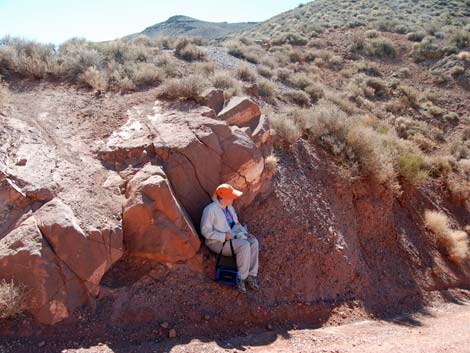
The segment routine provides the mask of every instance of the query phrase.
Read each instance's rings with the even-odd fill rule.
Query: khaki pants
[[[245,280],[249,276],[257,276],[258,270],[258,260],[259,244],[256,238],[254,237],[247,240],[239,239],[233,239],[232,242],[234,250],[236,257],[237,265],[239,273],[239,279]],[[222,256],[231,256],[232,254],[230,244],[227,240],[223,249]],[[214,252],[218,254],[222,248],[223,243],[210,244],[209,248]]]

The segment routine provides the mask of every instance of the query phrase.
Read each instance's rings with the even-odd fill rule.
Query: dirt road
[[[413,316],[404,316],[384,321],[367,320],[345,325],[328,327],[317,329],[297,329],[281,332],[273,331],[218,341],[193,339],[184,343],[179,339],[170,339],[163,343],[146,342],[139,345],[127,346],[101,345],[93,347],[66,350],[66,352],[92,353],[131,352],[204,353],[225,352],[282,353],[380,353],[404,352],[409,353],[439,353],[443,352],[462,353],[470,353],[470,302],[455,304],[445,304]]]

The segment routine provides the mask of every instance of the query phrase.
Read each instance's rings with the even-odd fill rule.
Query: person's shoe
[[[251,288],[255,290],[259,290],[260,288],[259,283],[258,285],[257,280],[255,276],[248,276],[246,281]]]
[[[237,290],[245,294],[247,291],[245,284],[245,280],[238,279],[237,281],[237,285],[236,286]]]

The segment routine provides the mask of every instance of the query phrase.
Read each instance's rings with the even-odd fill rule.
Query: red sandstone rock
[[[123,224],[125,237],[126,249],[130,255],[142,257],[164,262],[174,262],[186,260],[194,256],[199,248],[200,243],[195,230],[183,209],[175,197],[168,180],[160,167],[148,164],[137,173],[129,182],[126,193],[128,200],[124,207],[123,216]]]
[[[198,100],[201,104],[213,109],[216,114],[220,112],[222,110],[224,103],[224,95],[223,90],[214,88],[208,88],[201,94]]]
[[[12,280],[16,283],[25,285],[29,292],[26,307],[40,322],[47,324],[53,324],[68,317],[73,310],[78,306],[86,303],[88,297],[86,288],[63,261],[57,258],[47,241],[43,237],[37,225],[37,219],[33,216],[28,219],[2,239],[0,241],[0,276],[8,280]]]
[[[122,233],[120,230],[116,231],[105,231],[106,235],[105,237],[98,231],[94,231],[89,235],[85,234],[78,224],[78,222],[70,208],[58,199],[54,199],[43,206],[35,213],[38,220],[38,226],[41,232],[53,249],[56,256],[68,266],[73,273],[82,280],[93,295],[97,296],[99,292],[99,282],[104,274],[116,260],[120,258],[123,252],[122,243]]]
[[[218,114],[218,118],[226,122],[231,125],[236,125],[240,127],[244,126],[248,126],[253,129],[257,124],[257,120],[261,115],[260,107],[250,99],[246,97],[234,97],[230,99],[230,100],[222,111]]]

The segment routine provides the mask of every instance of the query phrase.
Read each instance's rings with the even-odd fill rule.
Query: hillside
[[[290,327],[314,328],[365,319],[374,320],[421,312],[445,302],[460,302],[469,298],[470,279],[470,29],[467,1],[378,2],[362,1],[336,2],[317,0],[239,33],[216,45],[193,38],[148,38],[141,36],[104,43],[71,40],[58,47],[12,38],[3,39],[0,46],[0,141],[0,276],[17,289],[26,284],[33,294],[7,313],[0,311],[0,332],[7,351],[32,352],[45,345],[49,351],[95,346],[100,342],[119,350],[162,342],[169,347],[195,339],[218,344],[227,338],[273,329],[282,334]],[[260,291],[242,294],[213,282],[215,259],[197,232],[201,213],[216,185],[229,181],[245,193],[235,205],[241,218],[260,241]],[[367,19],[364,24],[343,26],[344,16]],[[379,26],[380,19],[396,25]],[[324,24],[308,30],[308,23]],[[322,23],[317,16],[330,16]]]
[[[166,21],[153,25],[138,33],[127,36],[126,38],[133,38],[140,35],[145,35],[151,38],[155,38],[167,36],[175,37],[180,36],[200,37],[208,40],[223,37],[229,34],[249,28],[255,25],[255,22],[237,23],[232,23],[222,22],[218,23],[202,21],[197,19],[185,16],[172,16]]]

